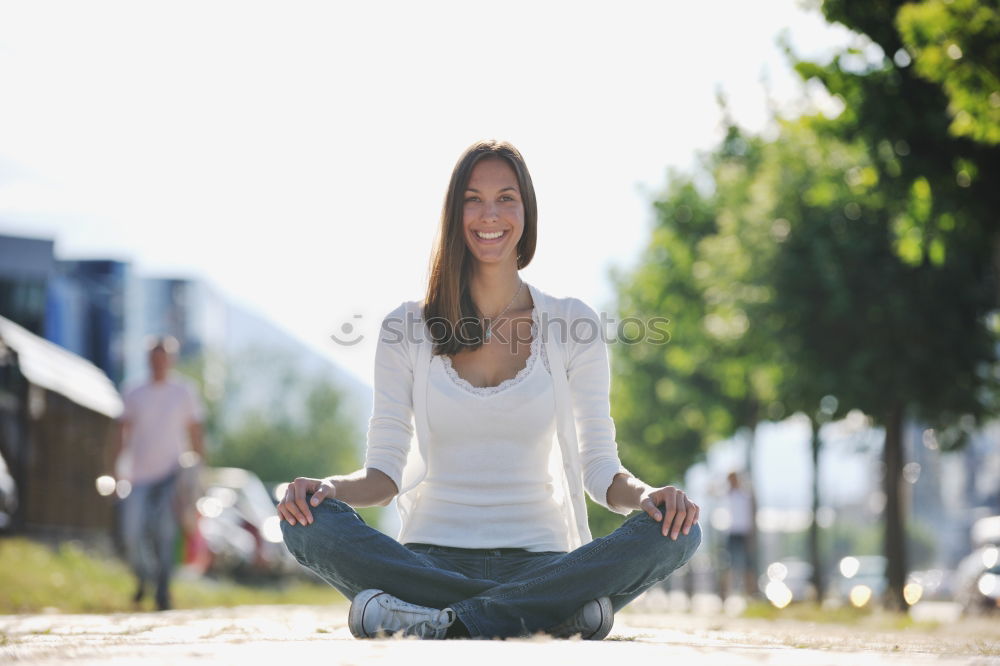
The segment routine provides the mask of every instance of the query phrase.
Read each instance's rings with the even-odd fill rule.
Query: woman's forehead
[[[488,158],[480,161],[475,164],[470,175],[469,182],[469,188],[475,188],[476,183],[484,183],[489,182],[494,185],[497,181],[503,182],[505,186],[509,185],[517,188],[517,180],[516,175],[513,169],[505,160],[498,158]]]

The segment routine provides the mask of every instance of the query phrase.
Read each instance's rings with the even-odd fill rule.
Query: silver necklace
[[[491,337],[491,331],[497,320],[506,313],[519,295],[523,289],[524,284],[523,280],[519,278],[520,282],[519,288],[510,302],[496,317],[490,319],[490,323],[485,332],[484,341],[488,342]],[[486,319],[480,310],[480,314],[484,320]]]

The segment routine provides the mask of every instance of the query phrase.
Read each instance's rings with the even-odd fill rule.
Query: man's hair
[[[155,336],[148,336],[146,340],[146,350],[151,353],[156,350],[162,350],[171,356],[175,355],[179,349],[179,343],[177,339],[170,335],[157,335]]]

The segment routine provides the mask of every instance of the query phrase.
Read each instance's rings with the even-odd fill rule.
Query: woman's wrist
[[[607,501],[610,506],[618,509],[641,510],[640,502],[644,493],[652,488],[636,477],[620,471],[615,475],[607,492]]]

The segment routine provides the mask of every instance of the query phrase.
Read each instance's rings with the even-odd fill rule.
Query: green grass
[[[136,610],[131,600],[135,587],[135,580],[128,568],[118,559],[105,557],[84,547],[81,543],[70,541],[53,548],[23,537],[0,538],[0,613],[32,613],[53,609],[63,612],[83,613],[127,612]],[[253,604],[346,604],[344,597],[329,585],[296,580],[281,584],[251,585],[216,579],[204,578],[197,580],[175,580],[171,589],[174,608],[196,608]],[[155,607],[148,597],[141,608],[151,610]]]
[[[757,618],[770,620],[783,619],[812,622],[820,622],[844,624],[855,624],[873,616],[872,610],[867,608],[861,609],[846,605],[838,608],[828,609],[813,603],[802,603],[792,604],[782,609],[778,609],[766,601],[754,600],[748,604],[742,615],[747,618]]]
[[[889,630],[917,628],[931,629],[936,627],[937,623],[914,621],[907,613],[895,612],[880,609],[864,608],[859,609],[849,605],[833,608],[826,608],[814,603],[800,603],[792,604],[782,610],[765,601],[751,601],[741,617],[771,620],[791,620],[803,622],[828,623],[861,626],[872,629]]]

